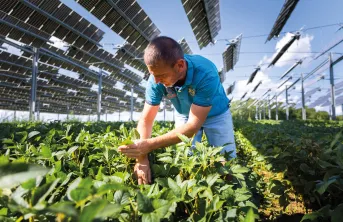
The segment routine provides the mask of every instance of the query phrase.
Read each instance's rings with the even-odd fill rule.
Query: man
[[[145,50],[144,59],[150,73],[151,74],[146,88],[146,100],[142,115],[138,123],[137,129],[140,134],[140,140],[131,145],[120,146],[118,150],[128,157],[135,158],[137,162],[134,170],[138,178],[138,183],[141,184],[151,183],[151,174],[147,154],[156,149],[179,143],[178,133],[191,137],[195,136],[193,141],[200,141],[204,131],[210,145],[217,146],[221,146],[225,144],[229,144],[224,147],[223,152],[227,152],[232,151],[231,157],[236,156],[232,122],[232,118],[228,107],[229,101],[221,84],[216,66],[212,62],[205,58],[197,55],[184,55],[181,46],[174,40],[168,37],[161,36],[152,40]],[[176,128],[170,132],[154,138],[150,139],[154,120],[158,111],[161,100],[163,96],[170,100],[178,113],[176,117]]]

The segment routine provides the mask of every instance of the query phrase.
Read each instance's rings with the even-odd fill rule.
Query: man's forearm
[[[150,144],[152,150],[165,147],[179,143],[181,141],[177,135],[178,134],[182,134],[188,137],[192,137],[197,133],[200,128],[201,127],[188,123],[186,123],[186,124],[171,131],[170,132],[160,136],[154,138],[148,139],[148,143]]]
[[[141,119],[138,123],[137,127],[137,131],[138,131],[140,135],[140,139],[149,139],[151,137],[153,122],[152,123],[143,119]],[[147,156],[143,156],[141,157],[136,159],[137,162],[140,162],[145,161]]]

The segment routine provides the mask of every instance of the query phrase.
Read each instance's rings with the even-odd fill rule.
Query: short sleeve
[[[153,75],[150,75],[147,85],[145,93],[145,102],[153,106],[158,105],[161,103],[163,95],[163,86],[160,85],[155,83]]]
[[[198,84],[195,90],[195,95],[193,100],[193,104],[200,106],[206,107],[214,105],[213,104],[213,99],[215,95],[215,94],[218,90],[217,89],[220,83],[219,77],[217,74],[213,75],[212,73],[204,76],[207,76],[201,80]]]

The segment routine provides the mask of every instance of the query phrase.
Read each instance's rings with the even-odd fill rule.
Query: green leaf
[[[75,207],[74,208],[74,203],[68,201],[66,202],[61,202],[55,203],[47,208],[46,210],[50,212],[58,213],[62,213],[68,216],[75,217],[79,214],[78,213]]]
[[[300,163],[300,168],[303,172],[311,175],[315,175],[315,171],[310,168],[307,164],[303,163],[301,165]]]
[[[0,211],[0,216],[7,216],[8,212],[8,208],[1,208]]]
[[[33,200],[32,201],[32,205],[36,205],[36,204],[40,203],[45,200],[45,199],[55,188],[60,180],[60,177],[53,182],[54,183],[49,184],[45,184],[42,186],[37,188],[34,192]]]
[[[119,144],[121,145],[130,145],[135,143],[130,139],[132,138],[127,137],[129,138],[127,138],[123,141]]]
[[[29,139],[41,133],[37,131],[33,131],[28,134],[28,139]]]
[[[92,202],[83,209],[80,216],[79,221],[86,222],[91,222],[95,219],[101,219],[103,220],[109,217],[113,218],[118,217],[122,209],[120,205],[116,204],[111,204],[107,202],[109,201],[102,199],[100,199]]]
[[[332,149],[338,141],[343,135],[343,131],[342,131],[337,134],[335,136],[334,140],[331,142],[330,147]]]
[[[144,213],[142,217],[142,221],[145,222],[160,222],[168,213],[171,206],[171,204],[169,201],[161,199],[156,199],[152,201],[152,206],[153,204],[154,211],[150,213]]]
[[[0,166],[3,165],[5,165],[9,163],[9,157],[7,156],[1,155],[0,158]]]
[[[184,135],[177,133],[177,135],[181,141],[185,143],[185,144],[189,144],[191,140],[191,139]]]
[[[331,212],[331,222],[341,222],[343,217],[343,203],[339,205]]]
[[[209,187],[211,187],[217,180],[220,176],[219,174],[211,174],[206,177],[206,181]]]
[[[126,206],[126,205],[130,204],[130,196],[128,192],[124,192],[123,190],[117,190],[114,194],[114,199],[115,203],[116,203],[122,206]]]
[[[166,163],[172,163],[173,161],[172,157],[166,156],[168,157],[163,157],[158,159],[158,161]]]
[[[255,222],[255,218],[253,208],[250,208],[248,211],[248,212],[245,218],[244,217],[244,222]]]
[[[79,146],[74,146],[70,148],[69,148],[67,152],[69,154],[71,154],[79,148]]]
[[[340,176],[332,176],[334,177],[329,177],[331,178],[326,181],[321,181],[320,183],[316,184],[316,191],[320,194],[322,195],[326,190],[330,184],[334,183],[339,177]]]
[[[325,206],[319,210],[315,212],[308,214],[307,214],[303,216],[301,221],[300,222],[304,221],[305,220],[310,220],[312,221],[318,218],[319,217],[327,217],[329,214],[330,209],[330,205],[327,205]]]
[[[50,170],[41,166],[23,163],[10,163],[5,165],[0,166],[0,188],[12,188],[20,184],[21,183],[33,178],[35,178],[38,176],[43,176]]]
[[[137,196],[137,203],[138,211],[142,213],[150,213],[154,211],[154,209],[153,207],[150,199],[142,194],[140,191],[138,191]]]
[[[40,153],[42,157],[47,158],[48,158],[52,157],[52,153],[50,147],[46,146],[48,145],[42,144],[41,145],[41,153]]]
[[[234,165],[231,167],[231,171],[236,174],[242,173],[246,173],[250,171],[249,168],[240,166],[241,165]]]
[[[31,179],[23,183],[22,182],[22,186],[23,188],[28,190],[32,189],[36,187],[36,179],[34,178]]]
[[[180,198],[182,197],[182,191],[180,187],[178,185],[173,179],[169,178],[168,179],[168,185],[169,187],[173,192],[175,196],[175,197]]]

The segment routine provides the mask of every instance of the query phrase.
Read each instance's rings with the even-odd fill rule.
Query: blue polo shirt
[[[208,117],[216,116],[221,114],[228,110],[228,105],[229,101],[226,95],[223,87],[220,81],[218,72],[216,67],[210,60],[198,55],[185,55],[183,56],[187,63],[188,68],[187,70],[186,81],[182,87],[166,87],[160,83],[156,84],[153,75],[150,75],[146,89],[145,98],[147,103],[151,105],[159,105],[161,102],[163,97],[170,100],[178,113],[185,116],[189,117],[190,108],[192,104],[205,107],[212,106],[210,111]]]

